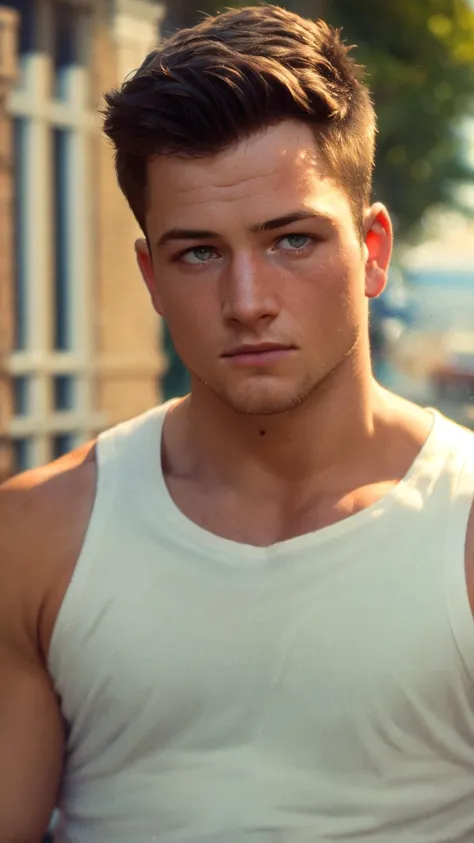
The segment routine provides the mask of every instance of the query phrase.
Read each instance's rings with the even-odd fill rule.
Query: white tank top
[[[474,489],[474,436],[435,413],[432,434],[403,481],[377,504],[335,525],[261,549],[220,538],[189,521],[172,502],[160,468],[160,443],[166,405],[102,434],[98,444],[98,490],[90,525],[77,567],[57,620],[50,649],[50,668],[69,728],[59,843],[327,843],[455,843],[474,841],[474,628],[465,585],[464,550],[466,527]]]

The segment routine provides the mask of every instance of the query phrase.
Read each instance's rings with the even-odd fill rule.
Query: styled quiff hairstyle
[[[321,20],[311,21],[276,6],[267,5],[233,10],[204,20],[194,27],[177,32],[149,55],[141,66],[121,87],[106,94],[104,131],[114,146],[118,182],[142,230],[146,234],[147,184],[147,164],[157,155],[199,157],[215,154],[264,129],[288,119],[304,121],[312,128],[328,175],[344,189],[350,199],[357,226],[361,230],[363,209],[370,202],[375,140],[375,115],[369,91],[362,81],[362,69],[355,63],[337,31]]]

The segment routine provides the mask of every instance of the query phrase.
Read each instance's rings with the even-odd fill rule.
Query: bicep
[[[23,841],[27,843],[39,843],[55,806],[60,782],[64,750],[64,730],[59,706],[48,676],[41,666],[17,656],[0,640],[0,841]]]

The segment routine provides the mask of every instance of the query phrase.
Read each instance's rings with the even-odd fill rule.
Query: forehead
[[[192,159],[175,156],[158,156],[148,164],[148,203],[147,222],[153,227],[181,225],[186,222],[219,220],[222,225],[231,220],[235,223],[241,219],[247,224],[306,208],[331,215],[336,219],[350,215],[350,207],[348,199],[340,187],[327,175],[322,157],[318,152],[317,143],[310,128],[300,123],[289,121],[241,141],[231,148],[211,156]]]

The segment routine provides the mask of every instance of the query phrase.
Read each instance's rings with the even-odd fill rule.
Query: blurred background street
[[[138,229],[115,183],[111,150],[101,134],[99,113],[103,92],[123,80],[163,36],[217,10],[215,0],[172,0],[167,4],[144,0],[0,0],[0,477],[44,463],[95,435],[98,431],[187,389],[188,377],[175,354],[165,326],[156,319],[135,265],[133,243]],[[342,28],[347,42],[359,44],[358,57],[366,65],[379,119],[376,196],[387,204],[395,221],[397,242],[389,288],[372,309],[372,342],[375,372],[380,381],[418,402],[436,406],[464,424],[474,426],[474,10],[470,0],[352,0],[287,0],[287,6],[313,17],[321,15]]]

